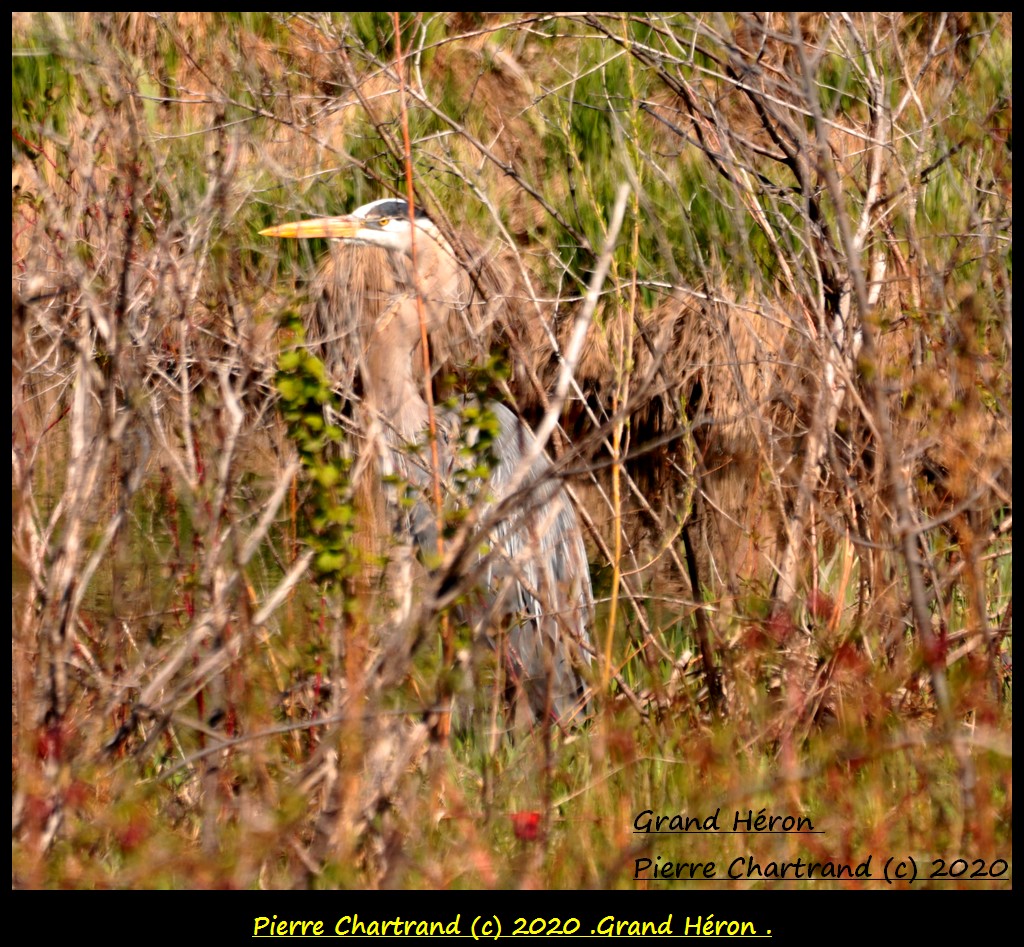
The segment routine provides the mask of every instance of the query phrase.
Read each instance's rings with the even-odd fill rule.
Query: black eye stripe
[[[367,220],[380,221],[385,221],[395,218],[408,218],[408,204],[400,199],[382,203],[372,209],[367,216]],[[415,218],[425,218],[428,216],[417,206],[415,213]]]

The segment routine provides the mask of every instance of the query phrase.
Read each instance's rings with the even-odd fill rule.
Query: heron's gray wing
[[[579,670],[590,663],[588,626],[593,616],[593,596],[585,547],[577,516],[545,453],[537,457],[511,497],[508,492],[536,438],[532,431],[503,404],[465,401],[460,411],[438,412],[438,453],[446,502],[486,503],[479,522],[488,523],[490,510],[508,511],[482,535],[473,538],[481,550],[476,560],[480,593],[460,607],[461,616],[474,630],[500,647],[508,671],[525,695],[536,717],[549,711],[557,721],[568,721],[582,711],[585,683]],[[427,448],[414,452],[396,447],[396,468],[404,474],[414,494],[408,513],[409,526],[422,554],[428,557],[437,550],[437,517],[431,498],[433,480]],[[492,447],[493,469],[485,482],[454,483],[462,459],[457,455],[460,442],[473,448],[477,437],[460,423],[468,408],[474,409],[479,420],[481,407],[497,421]]]
[[[593,597],[585,548],[579,522],[567,494],[555,476],[545,453],[536,458],[509,506],[507,491],[535,441],[534,433],[505,406],[495,402],[487,406],[499,422],[495,450],[498,461],[488,484],[492,503],[509,507],[509,514],[493,527],[488,537],[490,548],[484,562],[484,585],[496,599],[497,615],[508,629],[504,645],[508,666],[538,717],[548,709],[556,720],[567,720],[580,711],[585,685],[579,669],[590,662],[588,626],[593,616]]]

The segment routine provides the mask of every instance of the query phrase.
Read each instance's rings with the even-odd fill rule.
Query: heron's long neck
[[[420,438],[428,422],[428,410],[424,395],[422,366],[419,362],[418,337],[412,333],[418,324],[418,316],[414,319],[416,301],[412,299],[400,303],[398,311],[385,316],[373,329],[373,335],[365,355],[367,376],[364,380],[364,393],[369,408],[380,415],[402,441],[413,442]]]
[[[459,269],[453,254],[440,237],[424,233],[418,236],[416,244],[416,272],[414,276],[411,256],[393,257],[396,282],[401,289],[385,312],[378,316],[372,328],[366,354],[366,375],[364,389],[368,405],[380,413],[400,439],[409,442],[421,440],[428,421],[428,409],[424,396],[424,371],[421,348],[421,319],[425,320],[429,331],[442,324],[449,307],[459,304]]]

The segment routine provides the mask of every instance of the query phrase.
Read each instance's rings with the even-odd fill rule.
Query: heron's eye
[[[386,227],[390,222],[391,218],[383,217],[377,220],[378,226],[382,228]]]

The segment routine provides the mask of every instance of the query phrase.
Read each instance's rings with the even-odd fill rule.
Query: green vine
[[[287,426],[288,435],[298,452],[308,486],[299,514],[300,537],[315,549],[314,569],[320,581],[329,583],[353,575],[357,558],[353,538],[355,519],[350,475],[352,460],[342,448],[342,430],[328,419],[341,411],[341,399],[331,386],[325,364],[305,347],[305,333],[299,316],[292,311],[282,319],[282,325],[293,334],[294,344],[280,354],[275,382],[279,397],[279,410]]]

